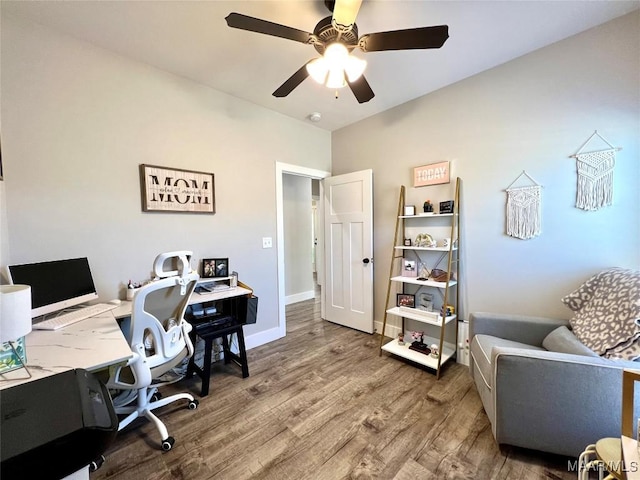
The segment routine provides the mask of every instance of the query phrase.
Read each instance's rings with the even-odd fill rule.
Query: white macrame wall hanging
[[[506,190],[507,194],[507,200],[506,211],[507,235],[521,239],[529,239],[540,235],[541,231],[541,186],[533,178],[523,171]],[[513,185],[525,175],[532,183],[532,185],[520,186]]]
[[[596,130],[587,140],[572,158],[576,158],[577,178],[576,208],[592,211],[613,204],[613,182],[616,151],[622,150],[613,146],[599,134]],[[592,140],[596,135],[611,148],[588,152],[582,152],[588,143]]]

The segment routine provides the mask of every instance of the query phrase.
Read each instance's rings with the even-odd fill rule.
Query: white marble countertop
[[[55,331],[34,330],[26,336],[26,344],[27,366],[33,377],[29,378],[25,370],[20,369],[0,374],[0,390],[76,368],[81,368],[91,371],[96,371],[112,365],[126,361],[132,356],[131,350],[112,312],[108,311],[104,313]]]

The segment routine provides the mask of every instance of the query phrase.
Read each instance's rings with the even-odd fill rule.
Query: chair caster
[[[175,443],[175,439],[170,436],[168,437],[162,441],[162,450],[164,451],[170,451]]]
[[[94,472],[102,466],[106,458],[102,455],[100,455],[100,457],[93,461],[89,464],[89,472]]]
[[[160,392],[156,392],[151,396],[150,400],[151,402],[155,402],[159,401],[162,397],[162,396]]]
[[[199,403],[200,402],[196,399],[193,399],[195,400],[189,402],[188,407],[189,410],[194,410],[198,407]]]

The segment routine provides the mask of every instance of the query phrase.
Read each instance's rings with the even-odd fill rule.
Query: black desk
[[[193,326],[190,336],[194,346],[198,337],[202,338],[205,343],[204,359],[202,368],[196,365],[193,355],[189,361],[186,378],[191,378],[195,372],[202,379],[201,396],[208,396],[211,371],[211,357],[214,340],[221,337],[225,364],[229,364],[232,360],[241,367],[243,378],[247,378],[249,374],[243,326],[248,323],[256,323],[258,298],[250,294],[236,297],[220,298],[211,303],[203,302],[202,309],[215,305],[217,313],[209,315],[193,316],[192,309],[184,316]],[[238,343],[238,354],[232,352],[230,347],[232,338],[235,333]],[[194,295],[190,303],[194,305]]]

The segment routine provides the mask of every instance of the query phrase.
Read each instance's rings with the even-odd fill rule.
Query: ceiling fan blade
[[[394,50],[419,49],[440,48],[449,37],[447,25],[434,26],[367,34],[362,36],[359,40],[359,46],[364,52]]]
[[[290,27],[237,13],[231,13],[225,18],[229,27],[250,31],[297,41],[303,43],[309,43],[313,35],[310,33]]]
[[[346,27],[351,27],[354,23],[362,2],[362,0],[336,0],[333,7],[333,13],[332,17],[334,22],[339,25]]]
[[[358,79],[353,82],[349,82],[347,78],[347,82],[354,95],[359,103],[363,103],[367,102],[372,99],[375,95],[370,86],[366,80],[364,76],[360,76]]]
[[[309,75],[308,71],[306,67],[308,63],[304,65],[283,83],[278,89],[273,92],[273,96],[281,98],[281,97],[285,97],[290,93],[308,77]]]

